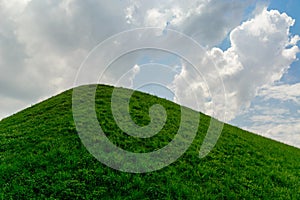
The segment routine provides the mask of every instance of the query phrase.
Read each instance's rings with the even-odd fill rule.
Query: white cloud
[[[300,134],[299,129],[300,131],[300,122],[299,118],[297,121],[296,119],[293,121],[287,121],[284,123],[278,124],[268,123],[257,125],[255,125],[255,124],[250,127],[243,127],[249,131],[257,133],[265,137],[267,137],[284,143],[287,144],[300,148],[300,139],[299,141]]]
[[[168,27],[182,32],[190,36],[195,39],[201,44],[205,46],[208,45],[210,46],[219,44],[233,28],[237,26],[242,21],[246,7],[255,3],[252,1],[234,1],[202,0],[185,0],[187,1],[171,0],[161,1],[157,0],[149,1],[131,0],[131,4],[125,9],[127,23],[136,25],[137,26],[156,26],[162,28]]]
[[[289,84],[279,85],[267,86],[261,89],[258,94],[266,103],[269,99],[278,100],[282,103],[281,106],[290,107],[290,109],[277,109],[273,107],[269,107],[262,109],[266,112],[262,113],[265,115],[255,115],[250,118],[253,124],[250,129],[259,133],[263,135],[274,139],[300,148],[300,111],[293,109],[299,107],[300,103],[300,85],[298,82],[297,84],[287,85]]]
[[[290,45],[297,45],[297,44],[300,40],[300,36],[298,35],[294,36],[291,40]]]
[[[266,106],[258,110],[256,110],[262,114],[255,114],[255,111],[250,118],[250,125],[243,127],[246,129],[272,139],[283,142],[290,145],[300,148],[300,119],[299,112],[293,113],[288,109],[278,109],[270,106]]]
[[[8,109],[5,103],[1,104],[0,113],[10,113],[25,105],[32,103],[66,89],[72,87],[78,67],[93,47],[106,38],[128,28],[128,26],[123,15],[124,3],[114,5],[109,2],[88,0],[83,2],[78,0],[52,1],[45,1],[33,0],[31,1],[1,1],[0,6],[0,18],[1,22],[0,31],[0,92],[4,99],[10,99],[10,101],[16,103],[15,107]]]
[[[175,95],[174,97],[174,101],[182,105],[184,105],[192,108],[198,110],[211,114],[213,114],[208,112],[211,111],[211,107],[210,102],[205,99],[210,98],[210,92],[208,87],[203,77],[200,77],[197,69],[195,69],[187,64],[183,62],[181,72],[175,76],[173,83],[171,87],[172,88]],[[206,108],[206,110],[202,110],[202,108]]]
[[[140,66],[136,64],[133,67],[122,76],[120,78],[115,85],[119,87],[133,88],[133,83],[134,79],[140,71]]]
[[[227,2],[212,0],[191,0],[183,2],[177,0],[157,1],[146,1],[126,0],[117,2],[88,0],[84,1],[76,0],[59,0],[47,1],[33,0],[13,1],[3,0],[0,4],[0,71],[0,90],[1,94],[18,102],[27,97],[26,102],[35,102],[39,99],[61,91],[72,86],[78,68],[91,49],[100,42],[117,33],[131,28],[147,26],[160,26],[164,27],[169,23],[168,27],[181,31],[208,44],[220,43],[234,26],[238,25],[242,19],[244,11],[251,3],[235,2]],[[0,106],[0,113],[5,112],[6,108]]]
[[[296,55],[299,51],[298,46],[293,45],[297,36],[291,37],[289,29],[294,25],[294,20],[285,14],[274,10],[269,11],[265,8],[252,19],[245,22],[233,30],[230,35],[231,47],[226,51],[216,48],[212,48],[208,53],[209,57],[214,60],[219,70],[219,74],[222,78],[227,92],[227,119],[230,120],[234,118],[244,109],[249,107],[251,102],[257,94],[258,89],[266,85],[271,84],[279,80],[289,67],[296,59]],[[185,79],[197,82],[190,82],[190,85],[200,84],[201,80],[192,78],[188,72],[180,74]],[[221,85],[210,85],[210,90],[215,90]],[[176,81],[181,79],[176,77],[174,84],[177,85]],[[199,90],[199,95],[203,95],[203,91]],[[178,91],[184,89],[179,87]],[[214,110],[219,110],[215,106]],[[291,96],[293,91],[289,92]],[[185,100],[188,102],[188,96]],[[206,107],[204,111],[208,112]],[[205,92],[203,97],[205,97]],[[295,90],[296,88],[291,89]]]
[[[284,101],[290,100],[299,104],[299,84],[292,85],[270,86],[275,81],[280,79],[282,75],[296,58],[296,54],[299,50],[297,46],[300,36],[290,36],[289,29],[295,22],[285,14],[281,14],[277,11],[268,11],[264,9],[257,9],[254,18],[239,25],[245,16],[245,9],[255,1],[248,1],[189,0],[185,1],[173,0],[167,0],[163,2],[157,0],[151,1],[126,0],[117,2],[88,0],[84,1],[76,0],[50,1],[30,0],[16,1],[1,0],[0,5],[0,98],[0,119],[38,101],[72,86],[78,67],[91,49],[100,42],[114,34],[134,27],[153,26],[166,27],[180,31],[195,39],[207,48],[208,57],[199,60],[205,64],[207,58],[213,59],[218,68],[219,74],[223,78],[227,93],[228,119],[232,119],[240,112],[241,108],[248,108],[252,99],[258,94],[267,100],[275,98]],[[186,63],[182,62],[181,72],[175,76],[173,87],[180,103],[196,106],[193,97],[198,99],[200,109],[217,117],[221,109],[213,104],[211,94],[217,99],[222,96],[220,86],[203,78],[213,70],[202,65],[201,70],[203,77],[197,77],[192,68]],[[266,109],[251,117],[253,124],[252,129],[266,136],[299,146],[297,142],[300,121],[298,116],[288,117],[287,109]],[[139,55],[128,56],[112,64],[114,65],[124,64],[120,71],[108,70],[106,79],[110,83],[115,83],[122,73],[132,69],[120,81],[121,86],[132,87],[134,77],[140,73],[140,67],[136,65]],[[218,44],[230,33],[231,47],[226,51],[212,47]],[[184,44],[180,44],[180,49],[185,49]],[[159,51],[160,56],[164,55]]]
[[[264,136],[290,145],[295,146],[300,148],[300,133],[299,129],[300,125],[300,113],[298,109],[299,105],[292,100],[296,97],[292,92],[288,85],[283,85],[281,86],[270,86],[271,89],[264,88],[263,93],[259,91],[259,96],[254,105],[252,105],[250,109],[249,108],[245,114],[239,116],[239,118],[244,118],[241,127],[248,130],[259,134]],[[276,101],[270,101],[269,97],[271,98]],[[284,92],[287,86],[287,94]],[[278,99],[281,103],[277,103]],[[280,91],[278,87],[282,88]]]
[[[264,112],[261,114],[254,115],[250,117],[251,122],[255,123],[253,124],[258,124],[263,125],[270,124],[277,125],[289,123],[295,119],[291,117],[287,118],[286,116],[289,116],[289,110],[281,109],[279,109],[265,108]]]
[[[197,77],[192,68],[183,62],[182,70],[175,78],[173,88],[178,98],[190,105],[196,104],[189,97],[193,95],[199,99],[199,108],[205,108],[205,112],[217,115],[220,109],[213,106],[211,96],[213,89],[216,99],[221,91],[217,83],[205,82],[204,77],[212,71],[209,67],[203,65],[209,58],[215,61],[220,75],[223,78],[227,93],[228,105],[228,118],[232,119],[240,112],[241,108],[248,108],[252,99],[256,96],[259,88],[264,87],[259,94],[267,99],[274,98],[299,102],[299,85],[266,86],[278,80],[296,58],[296,54],[299,50],[297,46],[300,36],[290,36],[289,28],[295,23],[290,17],[277,11],[268,11],[264,9],[256,9],[254,18],[241,24],[245,16],[245,10],[256,1],[189,0],[185,1],[173,0],[160,1],[156,0],[152,1],[127,0],[118,2],[89,0],[84,1],[76,0],[55,0],[51,1],[29,0],[18,1],[2,0],[0,4],[0,92],[1,96],[0,118],[65,89],[73,86],[73,82],[78,68],[91,49],[100,42],[117,33],[132,28],[147,26],[167,27],[184,33],[196,40],[207,48],[207,57],[199,59],[202,63],[201,70],[203,77]],[[122,61],[125,67],[118,71],[110,70],[106,78],[110,83],[116,81],[120,75],[135,65],[139,55],[129,56],[112,64],[118,65]],[[213,47],[221,42],[226,36],[230,33],[231,47],[225,51]],[[125,79],[124,85],[132,86],[133,77],[140,72],[136,66]],[[265,112],[264,116],[251,118],[255,120],[275,120]],[[179,44],[181,49],[189,49],[183,44]],[[165,56],[160,51],[156,55]],[[120,46],[123,41],[116,41]],[[282,126],[277,130],[283,130]],[[130,40],[135,41],[136,37]]]
[[[0,94],[0,103],[1,107],[0,114],[0,119],[4,118],[8,116],[18,112],[19,111],[20,111],[26,107],[30,105],[30,102],[23,99],[18,100],[17,98],[12,98],[5,95]]]
[[[287,84],[283,85],[267,86],[263,88],[259,91],[259,96],[262,96],[265,100],[272,99],[276,99],[282,101],[286,101],[290,100],[298,104],[300,104],[300,83],[295,84],[289,85]]]

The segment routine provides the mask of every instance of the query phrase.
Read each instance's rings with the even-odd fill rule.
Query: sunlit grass
[[[71,108],[72,91],[70,90],[25,110],[0,122],[0,199],[88,199],[300,199],[300,150],[242,130],[226,124],[217,144],[211,153],[203,159],[199,159],[199,150],[209,124],[210,118],[201,114],[200,124],[196,138],[191,146],[183,156],[171,165],[158,171],[144,174],[133,174],[117,171],[102,164],[89,154],[78,137],[73,120]],[[99,122],[110,140],[117,145],[129,151],[138,152],[149,152],[163,147],[171,141],[176,133],[180,122],[180,107],[172,102],[138,92],[134,93],[130,105],[130,112],[133,119],[138,125],[147,125],[150,121],[148,114],[148,108],[157,102],[165,107],[168,115],[167,122],[162,130],[154,137],[145,139],[131,137],[123,133],[115,123],[110,111],[110,99],[113,88],[108,86],[99,86],[96,97],[96,107]]]

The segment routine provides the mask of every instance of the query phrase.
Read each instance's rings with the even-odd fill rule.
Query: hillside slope
[[[212,152],[203,159],[199,159],[199,150],[209,124],[210,118],[200,113],[200,124],[196,138],[185,154],[172,164],[160,170],[148,173],[136,174],[122,172],[112,169],[101,163],[90,154],[82,144],[75,127],[72,114],[72,89],[22,111],[0,122],[0,199],[101,199],[300,199],[300,150],[242,130],[229,125],[225,125],[221,136]],[[114,144],[133,152],[148,152],[161,148],[170,142],[176,133],[180,122],[180,107],[172,102],[139,92],[134,92],[130,104],[130,112],[133,119],[138,125],[147,125],[150,121],[148,114],[149,107],[155,103],[159,103],[165,107],[168,115],[166,125],[155,137],[143,139],[131,137],[123,133],[117,126],[111,113],[110,102],[113,87],[98,85],[96,100],[97,116],[102,127],[107,136]]]

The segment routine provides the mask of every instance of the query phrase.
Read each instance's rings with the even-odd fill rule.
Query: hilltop
[[[0,126],[0,199],[114,199],[300,199],[300,149],[283,144],[254,134],[226,124],[214,149],[205,158],[199,159],[199,151],[209,125],[211,118],[199,112],[200,122],[196,137],[186,153],[175,162],[160,170],[148,173],[128,173],[115,170],[101,163],[88,152],[80,140],[74,123],[72,111],[72,89],[46,100],[1,121]],[[167,100],[136,91],[134,92],[130,102],[130,113],[133,120],[140,126],[149,124],[149,106],[158,103],[166,109],[168,118],[162,130],[156,135],[150,138],[135,138],[123,133],[121,129],[116,124],[111,112],[111,95],[114,88],[110,86],[99,85],[96,94],[96,111],[98,120],[106,135],[113,143],[122,148],[134,152],[148,152],[157,150],[168,144],[174,138],[180,123],[180,106]],[[131,91],[129,89],[121,89],[125,92]]]

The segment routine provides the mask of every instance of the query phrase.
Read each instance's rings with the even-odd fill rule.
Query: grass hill
[[[24,110],[0,122],[0,199],[144,199],[300,199],[300,149],[289,146],[242,130],[229,125],[225,125],[221,136],[212,152],[202,159],[199,158],[199,151],[211,118],[200,113],[200,125],[195,140],[185,154],[172,164],[160,170],[148,173],[137,174],[121,172],[110,168],[100,162],[91,155],[82,144],[75,127],[72,114],[72,89]],[[109,86],[99,85],[97,89],[96,100],[97,117],[107,137],[115,144],[127,150],[134,152],[147,152],[161,148],[170,142],[176,133],[180,122],[180,106],[163,99],[139,92],[134,92],[130,102],[130,113],[134,121],[140,125],[147,125],[150,121],[148,110],[151,105],[158,103],[164,106],[168,115],[164,128],[156,135],[150,138],[135,138],[124,134],[117,126],[111,113],[110,102],[113,87]]]

